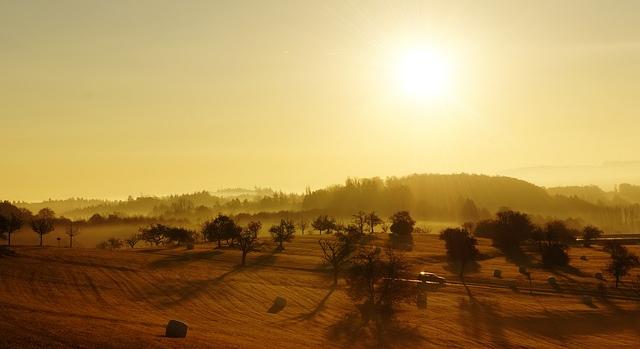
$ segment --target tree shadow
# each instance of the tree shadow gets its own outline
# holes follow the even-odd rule
[[[507,261],[515,264],[519,266],[531,266],[532,260],[531,256],[525,252],[522,248],[511,248],[507,249],[501,249],[501,250],[505,257]]]
[[[345,315],[340,321],[329,327],[328,332],[329,339],[336,342],[341,342],[345,347],[349,347],[357,343],[363,347],[374,348],[403,347],[401,346],[418,347],[420,343],[426,339],[420,335],[417,327],[411,326],[395,320],[380,322],[371,321],[365,322],[358,313],[352,312]]]
[[[173,306],[178,305],[195,298],[203,294],[209,289],[219,285],[229,276],[235,273],[241,269],[241,266],[237,266],[232,269],[214,278],[201,280],[185,280],[173,281],[157,284],[153,284],[155,291],[147,293],[146,292],[145,299],[156,297],[160,297],[161,299],[158,303],[162,306]]]
[[[4,245],[2,246],[0,246],[0,258],[3,257],[12,257],[17,255],[15,251],[8,246]]]
[[[203,260],[209,260],[214,257],[223,253],[222,251],[218,250],[204,250],[206,251],[192,252],[187,252],[179,254],[171,254],[166,257],[156,260],[150,263],[149,266],[154,269],[159,268],[168,268],[177,266],[177,265],[189,263],[196,261]]]
[[[451,273],[459,276],[460,272],[460,265],[457,261],[453,261],[449,259],[448,261],[447,259],[447,265],[443,268]],[[481,268],[480,264],[476,261],[472,261],[474,262],[469,262],[465,265],[464,270],[464,275],[471,274],[479,272],[480,268]]]
[[[304,321],[309,320],[313,318],[321,312],[325,307],[325,305],[328,300],[335,290],[337,288],[333,287],[329,290],[329,291],[319,302],[314,308],[314,309],[307,313],[299,315],[291,319],[291,320],[295,320]]]
[[[492,303],[487,301],[480,301],[474,297],[470,289],[465,285],[468,298],[461,298],[459,305],[460,311],[460,322],[465,330],[469,329],[473,338],[480,338],[483,332],[488,332],[492,342],[498,347],[505,348],[511,346],[504,333],[504,329],[505,323],[503,318],[499,313],[499,307],[496,303]]]

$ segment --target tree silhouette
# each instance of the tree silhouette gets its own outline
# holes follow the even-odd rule
[[[360,234],[364,234],[366,223],[367,225],[367,215],[366,213],[362,211],[358,211],[356,214],[352,215],[352,222],[355,227],[359,230]]]
[[[583,242],[583,246],[586,247],[590,247],[593,240],[599,238],[603,235],[603,231],[598,228],[594,226],[589,225],[584,228],[582,234]]]
[[[332,230],[336,230],[336,223],[334,218],[330,217],[327,215],[319,215],[312,223],[312,227],[319,232],[321,235],[323,231],[327,231],[328,234],[330,234]]]
[[[31,224],[32,230],[38,234],[40,238],[40,247],[43,247],[43,236],[53,231],[54,227],[55,214],[52,209],[47,208],[43,208],[32,218]]]
[[[413,242],[412,233],[414,229],[415,221],[410,215],[408,211],[399,211],[390,218],[391,222],[390,231],[391,231],[390,240],[393,246],[398,247],[406,248],[410,248]]]
[[[11,244],[11,237],[12,233],[19,230],[23,226],[25,219],[25,217],[29,217],[31,214],[28,210],[24,209],[20,209],[9,202],[5,201],[0,203],[0,236],[4,239],[6,233],[7,245],[10,246]]]
[[[459,264],[459,274],[461,278],[463,278],[466,265],[470,262],[476,261],[479,253],[476,247],[477,243],[476,239],[471,235],[469,231],[463,228],[448,228],[440,233],[440,239],[445,241],[445,245],[449,259]]]
[[[244,266],[247,254],[253,251],[258,251],[258,248],[260,245],[258,238],[258,234],[262,227],[261,222],[255,221],[251,221],[247,226],[240,234],[238,238],[238,246],[242,253],[241,265]]]
[[[234,241],[238,237],[242,230],[234,221],[233,219],[225,215],[219,214],[215,219],[205,222],[203,228],[202,235],[205,236],[208,241],[217,241],[218,248],[221,248],[221,240],[227,240],[227,244],[229,245],[229,240]]]
[[[283,243],[291,241],[294,237],[295,231],[295,226],[292,220],[288,219],[282,219],[278,225],[274,225],[268,230],[271,234],[273,241],[277,243],[279,250],[284,250]]]
[[[605,250],[610,253],[612,261],[607,265],[607,271],[616,277],[616,287],[617,289],[621,278],[629,273],[631,269],[640,266],[640,260],[638,256],[628,251],[625,247],[618,243],[614,242],[606,245]]]
[[[366,220],[366,224],[369,229],[370,234],[375,234],[374,230],[376,226],[381,224],[384,222],[383,221],[376,213],[372,211],[372,212],[368,213],[365,218]]]
[[[349,295],[355,302],[365,300],[358,307],[364,322],[373,320],[379,325],[383,325],[393,318],[396,304],[400,302],[409,300],[415,293],[415,288],[409,283],[403,281],[403,279],[409,277],[411,273],[408,264],[401,254],[396,253],[391,249],[387,249],[385,258],[383,258],[380,247],[362,249],[353,257],[347,280]]]
[[[308,222],[305,218],[301,218],[298,223],[298,228],[300,231],[302,236],[304,233],[306,229],[307,228],[309,223]]]
[[[352,247],[347,241],[335,240],[319,239],[319,244],[323,253],[322,257],[326,262],[332,266],[334,282],[334,287],[338,282],[338,278],[341,268],[347,263],[352,252]]]
[[[74,223],[73,221],[69,221],[69,225],[65,230],[65,234],[69,236],[70,242],[69,247],[72,248],[73,246],[73,238],[79,234],[79,228],[76,224],[74,227]]]

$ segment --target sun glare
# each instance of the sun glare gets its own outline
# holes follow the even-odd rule
[[[405,52],[398,56],[394,64],[393,71],[393,75],[396,86],[403,94],[422,100],[426,99],[431,100],[445,97],[451,92],[452,84],[452,68],[451,61],[446,57],[438,52],[422,49],[413,49]]]

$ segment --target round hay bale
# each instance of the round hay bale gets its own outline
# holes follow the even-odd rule
[[[580,257],[581,260],[586,261],[587,260],[587,256],[584,256],[584,255]]]
[[[188,329],[188,325],[183,322],[176,320],[170,320],[167,325],[166,328],[165,336],[171,338],[185,338],[187,334]]]
[[[555,277],[551,276],[547,278],[547,282],[551,285],[553,286],[557,285],[557,281]]]
[[[523,274],[527,274],[527,268],[523,266],[520,266],[519,269],[519,273]]]
[[[603,280],[604,278],[603,279],[603,274],[600,272],[596,273],[595,273],[594,277],[599,280]]]
[[[277,313],[283,310],[285,307],[287,303],[286,299],[282,297],[276,297],[273,304],[269,310],[268,309],[268,313]]]
[[[587,305],[593,305],[593,300],[591,296],[589,295],[582,295],[582,302]]]
[[[502,276],[502,271],[497,269],[495,271],[494,269],[493,276],[497,278],[501,278]]]

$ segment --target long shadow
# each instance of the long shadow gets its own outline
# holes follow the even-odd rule
[[[313,318],[321,312],[325,307],[325,305],[328,300],[335,290],[335,287],[332,287],[329,291],[320,301],[314,308],[313,310],[307,313],[299,315],[291,319],[292,320],[309,320]]]
[[[416,327],[409,326],[401,322],[393,320],[383,323],[372,321],[364,322],[358,313],[352,312],[345,315],[340,321],[329,327],[327,334],[330,340],[343,343],[345,347],[349,347],[357,343],[358,347],[377,348],[400,347],[420,347],[425,338],[421,335]]]
[[[0,246],[0,258],[3,257],[7,257],[16,256],[16,252],[8,246],[4,245],[6,246]]]
[[[511,346],[504,334],[504,327],[505,325],[503,317],[499,314],[497,305],[486,301],[481,301],[474,297],[470,289],[466,284],[464,286],[468,295],[469,300],[462,298],[459,305],[460,309],[461,322],[464,328],[470,328],[474,338],[479,338],[483,331],[487,331],[491,337],[491,341],[498,347],[505,348]]]
[[[159,284],[153,285],[161,297],[166,298],[159,302],[160,305],[165,306],[172,306],[179,305],[191,299],[196,298],[211,288],[219,285],[229,276],[239,271],[241,267],[237,266],[232,269],[214,278],[201,280],[195,280],[179,281],[175,284],[171,283]]]
[[[190,263],[195,261],[204,260],[209,260],[218,255],[222,254],[224,252],[217,250],[207,250],[198,252],[191,253],[189,252],[177,254],[169,254],[168,256],[154,261],[149,264],[149,267],[154,268],[167,268],[176,266],[182,264]]]

